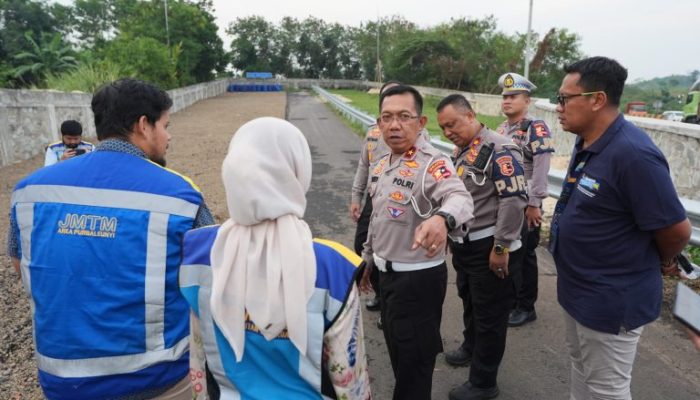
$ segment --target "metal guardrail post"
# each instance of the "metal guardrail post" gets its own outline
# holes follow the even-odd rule
[[[370,126],[376,123],[375,118],[341,101],[335,96],[327,91],[317,86],[312,86],[313,90],[326,100],[344,115],[353,121],[361,123],[366,129]],[[685,208],[689,219],[692,225],[692,230],[690,242],[693,245],[700,246],[700,201],[682,198],[681,202]],[[558,199],[561,192],[566,173],[566,171],[551,169],[548,176],[548,191],[550,196]],[[433,138],[430,143],[438,149],[449,156],[452,156],[453,144],[437,139]]]

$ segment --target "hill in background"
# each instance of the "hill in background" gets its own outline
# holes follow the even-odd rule
[[[700,71],[696,70],[686,75],[674,75],[631,83],[626,85],[621,102],[621,106],[623,110],[628,102],[633,101],[643,101],[647,103],[649,112],[654,113],[659,113],[668,110],[681,110],[686,101],[689,88],[700,76]],[[653,103],[658,100],[663,104],[659,110],[653,109]]]

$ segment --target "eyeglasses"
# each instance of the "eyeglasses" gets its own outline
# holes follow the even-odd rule
[[[592,92],[587,92],[575,94],[567,95],[558,94],[555,98],[557,102],[561,107],[565,107],[569,99],[580,96],[589,96],[598,93],[602,93],[605,91],[594,91]]]
[[[395,119],[401,124],[406,123],[414,119],[420,118],[420,114],[415,116],[407,113],[401,113],[396,115],[387,113],[388,114],[382,114],[379,118],[380,122],[387,124],[391,124]]]

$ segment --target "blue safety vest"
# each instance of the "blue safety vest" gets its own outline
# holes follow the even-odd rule
[[[308,345],[308,355],[303,357],[285,334],[268,342],[259,332],[251,320],[246,322],[245,351],[241,361],[237,362],[233,349],[211,317],[210,304],[212,276],[211,272],[210,251],[220,226],[213,226],[192,230],[186,234],[183,246],[183,264],[180,269],[180,281],[181,291],[199,319],[208,366],[219,385],[222,399],[256,400],[261,399],[322,399],[322,373],[321,362],[324,332],[332,325],[342,309],[350,293],[361,259],[350,250],[335,242],[315,239],[313,243],[317,267],[317,274],[314,293],[307,305]]]
[[[17,184],[12,196],[12,209],[19,228],[22,279],[32,304],[39,382],[48,399],[100,399],[117,397],[172,385],[183,378],[189,370],[188,336],[189,332],[188,304],[178,290],[177,274],[181,259],[181,241],[185,232],[192,228],[198,210],[203,201],[201,193],[188,179],[143,158],[120,152],[98,151],[39,170]]]

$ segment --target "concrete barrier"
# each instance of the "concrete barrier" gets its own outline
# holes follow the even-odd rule
[[[0,166],[7,165],[27,159],[41,152],[46,144],[60,140],[59,129],[60,123],[67,119],[75,119],[82,122],[86,139],[94,138],[95,133],[90,105],[91,94],[49,91],[15,90],[0,90]],[[700,125],[686,124],[678,122],[636,117],[627,118],[647,132],[669,160],[672,177],[680,196],[700,201]],[[230,83],[254,82],[256,80],[236,79],[223,79],[168,91],[174,103],[171,112],[176,112],[198,101],[224,93]],[[534,106],[531,110],[534,115],[545,120],[553,131],[554,142],[558,155],[568,156],[573,146],[575,136],[561,130],[554,107],[547,99],[533,99]],[[292,90],[309,89],[315,85],[329,89],[350,89],[363,90],[379,87],[378,82],[349,80],[279,79],[275,81]],[[441,97],[454,93],[460,93],[470,100],[478,114],[499,115],[501,96],[497,95],[462,92],[439,88],[417,87],[423,94]]]
[[[0,166],[8,165],[28,159],[42,152],[47,144],[60,140],[60,125],[64,120],[74,119],[82,123],[85,140],[95,140],[96,134],[90,105],[92,94],[77,92],[68,93],[49,90],[22,90],[0,89]],[[189,106],[198,101],[224,93],[229,81],[225,79],[185,87],[168,91],[173,101],[172,113],[176,112]]]
[[[668,160],[672,179],[678,193],[682,197],[695,200],[700,200],[700,125],[648,118],[626,116],[625,118],[646,132],[660,149]],[[538,99],[531,110],[534,115],[544,120],[552,131],[556,154],[569,157],[574,145],[576,135],[562,130],[555,109],[555,105],[544,99]],[[644,184],[644,177],[640,176],[640,184]],[[651,186],[648,190],[655,190]]]

